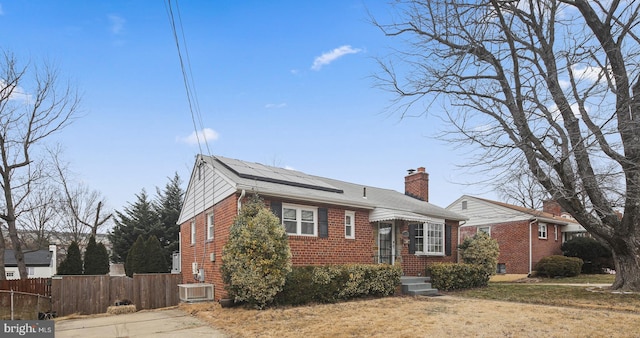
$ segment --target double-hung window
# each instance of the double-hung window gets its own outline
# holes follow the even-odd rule
[[[283,204],[282,211],[282,219],[286,232],[291,235],[317,236],[317,208],[297,205]]]
[[[415,224],[415,232],[414,236],[415,250],[416,254],[431,255],[445,255],[445,237],[444,224],[434,223],[424,223],[422,224]]]
[[[545,224],[539,224],[538,227],[538,237],[541,239],[546,239],[547,237],[547,225]]]
[[[489,235],[490,237],[491,235],[491,227],[489,226],[482,226],[478,228],[479,233],[480,232],[483,232]]]
[[[353,211],[345,211],[345,238],[350,239],[354,239],[355,237],[355,212]]]
[[[207,239],[209,240],[213,240],[214,238],[214,216],[213,212],[207,214]]]

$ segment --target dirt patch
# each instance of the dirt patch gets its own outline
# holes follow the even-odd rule
[[[593,336],[626,337],[637,333],[640,328],[640,314],[586,309],[579,309],[462,298],[445,296],[436,298],[422,297],[397,297],[298,307],[270,309],[260,311],[237,307],[225,310],[215,303],[191,305],[185,304],[179,308],[193,314],[234,337],[298,337],[302,336],[317,337],[363,337],[456,336],[577,337]]]

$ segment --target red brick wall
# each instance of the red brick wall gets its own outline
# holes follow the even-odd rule
[[[294,266],[309,265],[325,265],[334,264],[357,263],[366,264],[373,263],[374,249],[374,241],[373,234],[368,218],[369,211],[337,207],[336,206],[305,204],[300,202],[288,201],[281,201],[284,203],[289,203],[314,207],[324,207],[328,209],[328,220],[329,234],[328,238],[323,238],[307,236],[301,236],[289,235],[289,243],[292,254],[292,262]],[[346,210],[355,211],[355,239],[346,239],[344,233],[344,219]],[[268,205],[270,201],[266,201]]]
[[[451,250],[452,252],[450,256],[426,256],[411,254],[409,252],[409,241],[408,237],[402,237],[401,235],[404,231],[408,232],[408,222],[403,222],[398,226],[400,235],[395,238],[401,238],[395,242],[401,246],[400,253],[402,261],[401,265],[402,265],[404,275],[409,276],[424,276],[427,265],[439,262],[453,263],[457,262],[458,250],[457,251],[458,235],[458,221],[446,221],[446,225],[451,225]]]
[[[561,254],[561,233],[558,227],[558,241],[555,240],[553,223],[548,225],[548,231],[547,239],[538,239],[538,224],[534,223],[531,227],[531,234],[529,234],[529,221],[519,221],[515,222],[508,222],[491,225],[491,237],[497,240],[500,247],[500,254],[498,259],[498,263],[506,264],[506,273],[511,274],[529,274],[529,239],[531,236],[532,250],[532,267],[543,257],[551,255]],[[473,236],[476,232],[476,227],[461,227],[461,240],[467,237]]]
[[[181,261],[183,281],[186,283],[193,283],[197,282],[192,273],[192,262],[197,262],[199,267],[205,269],[205,282],[214,284],[214,296],[216,300],[227,296],[222,279],[220,268],[222,264],[222,248],[228,239],[229,233],[229,229],[237,213],[237,195],[232,195],[217,204],[213,207],[214,215],[214,239],[211,241],[206,241],[207,231],[206,215],[211,212],[211,208],[196,216],[196,241],[195,245],[190,243],[191,239],[190,221],[183,223],[180,228],[181,234]],[[215,261],[211,263],[210,256],[211,253],[215,253]]]

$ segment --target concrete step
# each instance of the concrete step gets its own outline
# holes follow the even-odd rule
[[[437,289],[429,288],[428,289],[424,289],[409,291],[406,293],[405,294],[414,296],[418,295],[423,296],[436,296],[438,295],[438,291]]]
[[[432,289],[431,283],[403,283],[402,286],[402,290],[405,294],[410,291],[422,290],[423,289]]]
[[[429,283],[430,281],[430,277],[412,276],[402,276],[401,279],[401,284],[410,283]]]

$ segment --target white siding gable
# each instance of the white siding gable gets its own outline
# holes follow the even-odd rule
[[[447,210],[462,214],[469,218],[463,226],[469,226],[490,225],[500,223],[531,219],[531,215],[515,210],[514,210],[468,196],[465,195],[457,200],[446,208]],[[462,210],[463,202],[466,202],[466,209]]]
[[[209,162],[201,162],[201,157],[198,157],[194,166],[185,197],[182,210],[177,224],[182,224],[229,196],[233,194],[237,191],[235,183],[231,180],[222,174]]]

